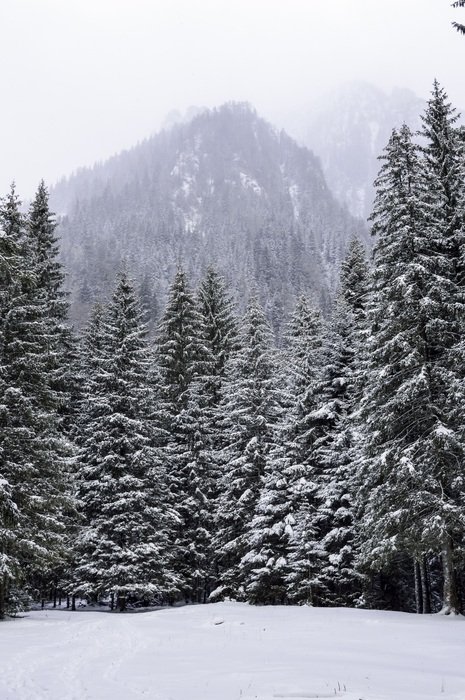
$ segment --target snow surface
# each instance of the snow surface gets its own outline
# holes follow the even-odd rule
[[[315,609],[304,607],[256,607],[235,603],[219,603],[214,605],[194,606],[137,614],[55,611],[33,612],[24,618],[0,623],[0,700],[133,700],[142,698],[156,700],[270,700],[277,698],[343,698],[347,700],[465,700],[465,619],[343,609]]]

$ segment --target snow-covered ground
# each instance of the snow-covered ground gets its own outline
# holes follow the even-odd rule
[[[141,614],[112,614],[58,611],[33,612],[23,619],[0,623],[0,696],[1,700],[174,700],[263,700],[301,698],[343,698],[347,700],[428,700],[465,699],[465,619],[341,609],[316,609],[293,607],[250,607],[236,602],[187,607]]]

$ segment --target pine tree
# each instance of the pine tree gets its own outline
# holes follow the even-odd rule
[[[59,258],[59,247],[55,234],[56,224],[53,213],[49,210],[49,196],[45,183],[41,181],[27,214],[25,234],[30,247],[35,253],[35,265],[34,269],[36,290],[44,300],[44,321],[48,327],[47,355],[44,359],[47,365],[47,377],[50,387],[54,391],[61,433],[70,441],[72,437],[74,417],[79,397],[77,342],[68,323],[68,306],[67,295],[63,288],[65,277]],[[55,572],[50,572],[53,581],[48,581],[40,571],[36,573],[37,585],[43,589],[47,587],[56,587],[63,569],[67,564],[63,561]],[[73,529],[76,512],[70,501],[70,510],[65,515],[67,530]],[[71,481],[68,470],[64,477],[68,484],[68,490],[71,496]],[[66,554],[72,549],[65,540],[63,549]],[[68,449],[71,454],[72,448],[70,443]],[[67,537],[72,536],[69,530]]]
[[[325,602],[332,604],[344,605],[353,603],[360,595],[360,576],[355,568],[356,554],[356,528],[355,507],[357,483],[357,465],[361,444],[361,431],[356,420],[364,379],[366,327],[366,308],[369,297],[370,280],[365,251],[359,240],[353,238],[341,266],[339,294],[333,311],[327,342],[327,357],[319,391],[321,404],[319,410],[324,406],[332,417],[325,431],[315,445],[315,460],[321,470],[318,498],[319,502],[317,518],[319,536],[325,555],[320,577],[326,592]]]
[[[211,385],[209,389],[211,396],[210,401],[211,405],[217,407],[220,403],[226,366],[230,356],[237,344],[237,325],[233,310],[233,305],[223,280],[219,274],[213,267],[209,267],[198,288],[198,301],[199,311],[203,319],[204,332],[213,361],[212,372],[210,376]]]
[[[272,449],[275,444],[276,428],[281,410],[278,393],[276,389],[275,364],[272,353],[272,338],[270,328],[257,299],[251,298],[239,335],[239,349],[231,360],[228,372],[228,381],[224,389],[224,411],[223,438],[225,446],[222,453],[224,467],[219,512],[218,532],[215,541],[216,548],[220,553],[220,585],[212,595],[219,597],[228,596],[245,597],[244,585],[251,584],[255,569],[263,568],[265,548],[255,556],[251,553],[252,535],[250,528],[263,485]]]
[[[422,170],[428,192],[428,201],[435,211],[435,224],[436,230],[435,245],[439,247],[442,255],[451,257],[452,270],[459,293],[465,282],[465,146],[456,125],[460,116],[450,103],[445,91],[435,79],[431,96],[427,104],[425,112],[422,116],[423,126],[419,134],[425,144],[422,149],[423,157]],[[446,338],[445,342],[450,344],[451,340]],[[459,300],[463,304],[463,296]]]
[[[0,213],[0,273],[1,277],[0,292],[1,333],[0,338],[1,357],[0,374],[0,417],[2,429],[6,426],[7,417],[7,408],[5,400],[8,396],[8,377],[4,357],[4,340],[5,321],[12,304],[17,287],[21,261],[19,245],[23,222],[19,210],[18,203],[13,186],[10,195],[3,201]],[[16,529],[19,523],[17,506],[14,495],[15,475],[6,463],[8,455],[2,439],[0,446],[2,468],[0,474],[0,619],[3,619],[10,605],[9,592],[12,584],[19,576],[18,544],[16,540]]]
[[[435,80],[431,96],[423,117],[423,128],[421,134],[425,142],[423,149],[423,171],[428,203],[435,213],[435,231],[434,246],[437,260],[445,260],[442,272],[449,282],[447,302],[448,308],[442,323],[441,332],[434,351],[436,364],[445,375],[452,373],[461,387],[465,376],[463,369],[465,359],[462,338],[465,325],[465,145],[457,123],[459,116],[448,100],[445,90]],[[463,564],[464,537],[457,539],[457,534],[445,534],[444,528],[442,557],[444,572],[444,610],[458,609],[457,585],[455,569],[459,552],[454,553],[454,547],[462,551],[461,560]],[[442,409],[448,413],[449,425],[458,435],[461,431],[463,410],[460,405],[462,398],[451,383],[449,389],[450,405]],[[454,487],[454,468],[448,475],[441,475],[441,481],[448,480],[448,497],[459,503],[461,496],[457,481]]]
[[[205,373],[195,381],[193,394],[196,398],[196,404],[203,417],[204,446],[208,449],[208,473],[204,474],[203,492],[206,496],[205,505],[208,509],[209,540],[206,555],[210,561],[210,578],[207,592],[210,593],[215,584],[218,573],[218,555],[212,545],[218,514],[220,491],[221,461],[219,457],[221,450],[222,426],[222,414],[221,403],[224,385],[226,380],[226,370],[230,357],[237,347],[237,321],[234,313],[233,304],[224,281],[217,271],[211,265],[207,270],[198,288],[197,297],[198,310],[202,320],[202,330],[211,360],[204,365]]]
[[[45,183],[41,181],[30,207],[27,219],[27,234],[33,243],[36,253],[36,266],[37,286],[46,291],[48,312],[50,316],[64,322],[67,318],[67,305],[65,292],[63,291],[64,275],[62,267],[57,258],[59,253],[57,240],[55,235],[56,223],[49,209],[49,196]]]
[[[370,274],[365,249],[363,245],[358,238],[354,238],[350,241],[347,252],[341,264],[340,277],[340,291],[352,313],[357,326],[356,329],[356,335],[363,335],[366,325],[366,310],[369,298],[370,288]]]
[[[319,390],[319,405],[316,413],[320,422],[318,439],[314,443],[314,460],[318,491],[318,506],[315,523],[319,540],[324,553],[320,575],[325,604],[346,605],[353,603],[359,591],[359,577],[355,569],[354,492],[354,457],[356,449],[357,437],[353,424],[356,401],[355,389],[356,375],[356,358],[355,347],[356,325],[354,316],[342,290],[335,305],[328,335],[325,365]]]
[[[175,277],[165,311],[160,326],[157,341],[157,356],[159,368],[160,428],[165,434],[164,454],[168,467],[168,478],[170,486],[171,502],[178,515],[178,524],[174,543],[176,570],[180,583],[180,590],[186,600],[205,602],[209,593],[213,571],[211,543],[213,524],[213,485],[214,479],[210,446],[209,424],[211,419],[209,401],[210,391],[207,386],[213,362],[208,340],[205,336],[203,319],[198,310],[184,271],[180,268]]]
[[[202,374],[205,361],[204,339],[200,337],[199,330],[202,325],[202,320],[197,309],[193,295],[189,287],[187,276],[183,269],[179,268],[173,282],[166,307],[158,331],[156,342],[158,363],[160,375],[160,398],[164,406],[165,416],[163,427],[170,433],[176,430],[176,422],[189,401],[189,388],[196,377]]]
[[[166,496],[161,462],[153,445],[151,418],[153,414],[153,393],[148,381],[151,359],[145,339],[145,328],[141,321],[141,313],[133,285],[124,271],[119,277],[112,300],[106,310],[96,309],[86,335],[85,368],[89,375],[82,406],[78,483],[78,495],[83,505],[84,524],[77,543],[77,566],[75,572],[75,590],[93,596],[109,594],[116,598],[119,609],[124,609],[130,596],[145,601],[160,599],[170,586],[170,573],[167,556],[168,545]]]
[[[321,378],[323,354],[323,327],[320,314],[303,296],[298,302],[290,322],[287,337],[288,347],[285,355],[286,363],[289,368],[287,382],[289,399],[287,401],[288,407],[284,415],[282,465],[281,470],[288,482],[289,511],[294,520],[293,531],[289,547],[288,595],[293,602],[315,604],[322,595],[322,585],[319,577],[323,552],[317,537],[316,518],[318,500],[314,466],[314,447],[317,434],[315,422],[311,418],[317,406],[319,385]]]
[[[370,310],[371,332],[366,391],[362,408],[368,436],[361,472],[364,482],[360,493],[365,502],[362,523],[361,558],[375,568],[381,568],[398,556],[407,553],[416,561],[425,554],[443,551],[446,590],[444,600],[446,612],[457,608],[452,585],[453,568],[448,549],[451,539],[463,531],[464,513],[456,494],[464,481],[459,465],[462,460],[462,444],[456,421],[457,406],[462,405],[461,388],[447,361],[447,338],[456,334],[454,267],[451,256],[445,249],[442,224],[443,212],[431,198],[431,190],[423,176],[422,163],[408,127],[404,126],[399,132],[394,131],[385,152],[383,165],[376,183],[377,194],[373,216],[373,233],[378,236],[375,252],[374,284],[372,306]]]
[[[55,233],[56,223],[53,213],[49,210],[49,196],[45,183],[41,181],[28,213],[26,231],[31,246],[36,252],[36,285],[43,295],[45,300],[47,321],[49,326],[48,358],[50,383],[57,393],[64,432],[69,433],[73,422],[73,415],[79,396],[79,382],[77,376],[78,369],[77,342],[68,323],[68,301],[64,286],[65,275],[59,259],[59,247]]]
[[[38,252],[27,234],[27,224],[20,210],[20,203],[13,188],[3,203],[0,212],[3,246],[10,255],[10,263],[7,278],[7,287],[2,295],[1,324],[1,377],[0,418],[2,425],[0,444],[3,478],[8,499],[9,526],[3,530],[2,552],[3,568],[3,583],[0,598],[4,607],[11,582],[30,582],[33,573],[40,571],[43,576],[59,562],[63,553],[65,512],[70,506],[66,486],[68,447],[60,435],[58,415],[59,401],[50,381],[48,355],[52,339],[47,314],[47,299],[39,282],[40,265]]]

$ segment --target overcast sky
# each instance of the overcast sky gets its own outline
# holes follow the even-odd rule
[[[409,87],[425,98],[435,76],[445,86],[454,104],[465,106],[465,40],[449,26],[452,19],[465,21],[465,11],[450,8],[451,0],[0,0],[0,65],[1,69],[0,130],[0,193],[4,193],[13,178],[24,198],[30,196],[41,176],[50,184],[79,166],[90,164],[134,143],[157,130],[171,109],[183,111],[190,105],[213,106],[229,100],[247,100],[254,104],[263,116],[276,121],[280,114],[309,103],[314,95],[345,81],[365,80],[384,88]]]

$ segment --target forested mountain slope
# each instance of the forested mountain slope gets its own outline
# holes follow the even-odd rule
[[[334,198],[325,181],[319,161],[308,149],[300,146],[285,133],[277,131],[246,104],[228,104],[214,110],[203,112],[188,123],[165,130],[102,164],[78,172],[52,189],[51,201],[53,209],[63,217],[60,227],[62,257],[68,272],[68,285],[71,292],[72,316],[78,323],[84,318],[91,303],[108,292],[123,258],[140,281],[144,301],[152,311],[163,302],[166,288],[177,264],[182,262],[195,281],[209,263],[214,263],[229,279],[239,300],[244,299],[251,287],[256,286],[276,330],[298,293],[312,293],[317,302],[325,306],[334,288],[338,267],[348,240],[355,234],[366,235],[365,225],[350,215]]]

